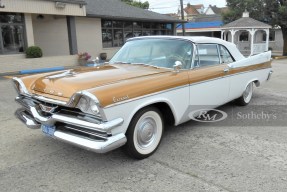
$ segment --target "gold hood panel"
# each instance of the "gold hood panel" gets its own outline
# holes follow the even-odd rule
[[[169,70],[155,68],[150,66],[140,65],[120,64],[115,65],[107,65],[99,67],[85,67],[68,71],[69,70],[53,73],[49,73],[27,77],[22,79],[28,88],[32,93],[56,99],[60,99],[58,98],[61,97],[65,100],[67,100],[63,98],[69,98],[75,93],[79,91],[103,86],[116,83],[130,79],[132,81],[132,79],[140,77],[149,76],[161,73],[169,72]]]
[[[86,90],[95,95],[96,95],[99,100],[102,107],[108,107],[114,104],[120,103],[121,102],[146,96],[150,94],[159,93],[163,91],[166,91],[179,88],[182,86],[186,86],[189,84],[188,77],[188,71],[182,71],[178,73],[174,72],[162,73],[157,75],[147,76],[129,81],[123,81],[106,86],[97,87],[92,89]]]

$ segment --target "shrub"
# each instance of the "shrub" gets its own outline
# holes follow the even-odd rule
[[[37,46],[31,46],[27,48],[26,53],[26,57],[29,58],[39,58],[43,56],[43,54],[41,48]]]

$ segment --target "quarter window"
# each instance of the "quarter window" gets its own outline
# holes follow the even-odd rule
[[[218,49],[216,44],[199,44],[197,47],[198,61],[200,62],[196,63],[195,61],[195,67],[202,67],[214,65],[220,64],[220,60],[218,52]]]
[[[220,45],[219,44],[220,49],[219,49],[221,61],[223,63],[230,63],[234,62],[234,60],[232,56],[231,56],[229,52],[224,46]]]
[[[0,13],[0,54],[13,54],[20,53],[24,52],[25,43],[24,26],[24,22],[23,15],[18,13]]]

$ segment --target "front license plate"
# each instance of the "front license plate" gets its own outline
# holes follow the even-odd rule
[[[54,136],[54,134],[56,127],[55,126],[45,125],[41,125],[42,132],[46,135],[52,137],[50,136]]]

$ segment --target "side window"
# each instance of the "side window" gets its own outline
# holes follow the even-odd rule
[[[227,49],[223,46],[221,45],[219,45],[220,49],[219,48],[220,52],[220,55],[222,63],[230,63],[234,62],[234,60]]]
[[[218,49],[216,44],[200,44],[196,46],[198,50],[197,52],[199,59],[198,67],[210,66],[220,64],[220,60],[218,52]]]

